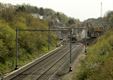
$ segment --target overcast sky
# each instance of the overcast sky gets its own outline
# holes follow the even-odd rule
[[[82,20],[82,21],[88,18],[95,18],[100,17],[100,13],[101,3],[102,1],[103,7],[103,17],[107,11],[113,10],[113,0],[0,0],[0,2],[6,3],[17,4],[24,4],[22,3],[33,5],[39,7],[50,8],[56,11],[61,12],[62,12],[67,15],[67,16],[76,18]]]

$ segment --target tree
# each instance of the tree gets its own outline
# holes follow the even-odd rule
[[[42,15],[44,15],[44,9],[41,7],[39,10],[39,14]]]
[[[110,11],[110,13],[109,11],[105,17],[106,20],[110,25],[111,26],[113,27],[113,11]]]
[[[13,18],[15,14],[15,9],[11,7],[7,8],[3,8],[1,12],[1,17],[7,21],[12,21]]]
[[[68,24],[71,25],[75,23],[74,18],[73,20],[72,18],[68,20]]]

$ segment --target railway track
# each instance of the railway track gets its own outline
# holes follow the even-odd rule
[[[52,54],[38,62],[37,64],[32,65],[32,66],[21,73],[10,79],[7,80],[50,80],[51,76],[63,65],[69,62],[69,56],[70,58],[69,54],[70,56],[69,49],[69,45],[65,45],[67,46],[64,46],[60,49],[54,52],[56,53]],[[78,55],[78,51],[80,51],[80,47],[82,46],[78,45],[72,45],[72,60],[74,60],[74,58]],[[5,78],[4,80],[6,80]]]

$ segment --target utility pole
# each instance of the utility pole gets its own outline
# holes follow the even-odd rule
[[[72,55],[72,29],[70,29],[70,63],[69,72],[73,71],[72,70],[71,64],[72,62],[72,57],[71,59]]]
[[[51,38],[51,34],[50,31],[51,33],[50,29],[52,28],[50,28],[52,24],[52,22],[49,22],[48,25],[48,31],[49,29],[48,34],[48,52],[50,50]]]
[[[85,33],[85,53],[87,53],[87,28],[84,30],[86,30]]]
[[[101,18],[102,17],[103,7],[102,1],[101,3],[100,14]]]
[[[18,69],[18,61],[19,51],[18,38],[18,31],[19,33],[18,28],[16,28],[16,57],[15,66],[15,70]]]
[[[48,29],[49,30],[48,33],[48,52],[50,49],[50,25]]]

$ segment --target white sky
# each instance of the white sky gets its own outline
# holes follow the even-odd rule
[[[67,16],[76,18],[82,20],[82,21],[88,18],[95,18],[100,17],[100,5],[102,1],[103,5],[103,16],[107,11],[112,10],[113,10],[113,0],[0,0],[0,2],[6,3],[17,4],[24,4],[22,3],[33,5],[39,7],[50,8],[56,11],[61,12],[62,12],[67,15]]]

